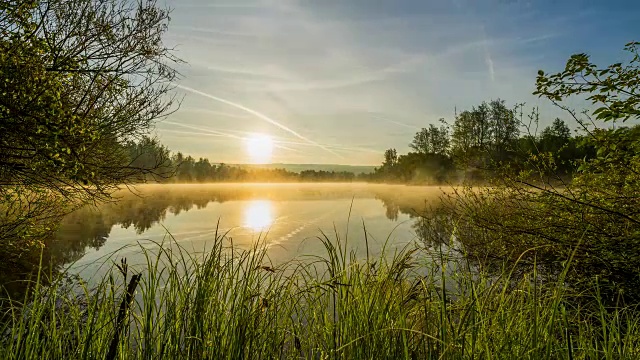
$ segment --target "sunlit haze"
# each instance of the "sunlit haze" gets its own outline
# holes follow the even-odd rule
[[[167,0],[172,19],[165,41],[185,63],[178,68],[182,76],[175,91],[184,98],[180,109],[156,128],[162,142],[175,151],[209,158],[212,162],[241,163],[260,162],[297,163],[380,164],[384,149],[393,147],[404,153],[415,131],[444,118],[452,122],[455,112],[498,97],[506,100],[509,106],[522,102],[540,106],[545,122],[562,113],[533,95],[537,70],[560,71],[571,54],[585,52],[593,55],[594,62],[605,65],[622,60],[624,44],[637,36],[640,5],[634,1],[568,0],[564,1],[484,0],[359,0],[337,1],[263,0]],[[247,158],[246,138],[256,133],[270,133],[275,147],[271,158],[258,160],[251,153]]]
[[[248,162],[255,164],[265,164],[270,162],[272,158],[274,147],[273,139],[269,135],[261,134],[252,134],[245,139],[246,149],[248,157]]]

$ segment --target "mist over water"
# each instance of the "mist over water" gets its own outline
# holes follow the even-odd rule
[[[209,251],[216,234],[227,234],[229,246],[247,250],[261,241],[267,246],[270,260],[275,264],[307,256],[324,255],[325,250],[318,237],[324,233],[334,241],[337,233],[343,242],[346,237],[349,250],[354,250],[361,256],[366,255],[365,230],[371,256],[379,254],[384,247],[390,251],[418,240],[415,229],[416,217],[430,207],[438,205],[442,194],[448,188],[394,185],[305,183],[301,184],[221,184],[145,185],[136,187],[134,193],[123,191],[117,194],[118,202],[79,210],[66,217],[56,236],[51,242],[53,256],[61,264],[69,264],[69,270],[84,277],[99,276],[111,263],[125,257],[131,265],[145,263],[138,243],[149,249],[158,248],[157,243],[163,243],[163,247],[179,246],[194,254]]]

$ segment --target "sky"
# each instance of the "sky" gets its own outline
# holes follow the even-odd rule
[[[415,132],[443,118],[452,123],[456,112],[499,97],[511,105],[525,102],[527,107],[540,106],[542,126],[564,114],[547,102],[533,95],[537,70],[560,71],[571,53],[588,53],[597,64],[607,65],[624,59],[623,46],[628,42],[640,39],[640,1],[632,0],[311,0],[165,0],[172,13],[165,41],[185,63],[178,66],[181,75],[175,91],[183,99],[179,110],[157,125],[157,135],[171,150],[209,159],[215,163],[248,163],[253,161],[246,140],[260,134],[272,137],[275,147],[270,161],[276,163],[300,163],[374,165],[381,163],[384,150],[392,147],[404,154]]]

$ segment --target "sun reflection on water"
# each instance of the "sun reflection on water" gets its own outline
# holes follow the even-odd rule
[[[249,202],[248,202],[244,210],[244,221],[243,226],[255,232],[260,232],[267,231],[274,221],[273,214],[273,205],[271,201],[265,200],[254,200]]]

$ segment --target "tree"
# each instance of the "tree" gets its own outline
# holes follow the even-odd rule
[[[450,142],[448,129],[443,125],[439,128],[432,124],[430,124],[428,128],[423,128],[418,132],[416,133],[412,142],[409,146],[418,153],[425,155],[429,154],[446,155],[449,149]],[[441,121],[445,121],[442,118]]]
[[[215,165],[213,168],[208,159],[204,158],[200,158],[194,165],[194,173],[196,181],[201,182],[205,182],[211,178],[211,174],[215,171]]]
[[[564,140],[565,142],[569,140],[571,136],[571,131],[564,121],[558,118],[556,118],[552,124],[551,126],[551,130],[552,134],[560,139]]]
[[[624,123],[630,119],[640,119],[640,42],[630,42],[623,47],[631,59],[626,63],[617,63],[601,68],[590,62],[589,56],[583,53],[571,56],[566,63],[564,71],[550,75],[541,70],[538,73],[536,94],[549,100],[569,113],[588,133],[581,146],[594,148],[596,157],[581,165],[580,171],[599,172],[610,175],[615,174],[608,170],[612,167],[633,171],[639,160],[637,151],[640,147],[640,139],[636,132],[624,127],[616,129],[603,129],[596,126],[596,121]],[[565,98],[576,96],[584,96],[598,107],[590,115],[587,111],[582,112],[582,116],[562,103]],[[627,186],[621,182],[618,186]]]
[[[515,110],[508,109],[504,100],[497,99],[489,102],[483,102],[470,110],[466,110],[456,115],[451,138],[451,155],[459,166],[463,168],[488,169],[494,170],[502,162],[510,160],[520,137],[519,122],[515,115]]]
[[[473,137],[476,147],[482,150],[486,150],[488,145],[490,144],[493,136],[492,132],[494,128],[489,106],[486,102],[482,102],[477,108],[473,107],[471,111],[473,126]]]
[[[451,141],[453,145],[451,153],[458,165],[463,168],[485,168],[487,164],[492,141],[493,125],[489,106],[486,102],[482,102],[478,107],[474,107],[470,110],[465,110],[456,117],[453,127],[453,132]]]
[[[632,118],[640,117],[640,64],[639,42],[629,42],[624,48],[629,54],[631,58],[628,64],[616,63],[604,68],[598,68],[596,64],[591,63],[588,55],[583,53],[572,55],[567,62],[564,71],[556,74],[548,75],[543,70],[539,70],[536,84],[537,88],[535,94],[547,98],[565,110],[570,110],[560,104],[564,99],[571,96],[586,94],[588,99],[594,104],[599,106],[593,113],[597,120],[608,121],[620,120],[624,122]],[[575,112],[571,112],[575,118]]]
[[[390,148],[385,151],[384,156],[383,168],[391,168],[397,164],[398,158],[397,152],[395,148]]]
[[[174,157],[173,162],[177,168],[176,171],[176,176],[179,182],[190,182],[194,181],[194,174],[195,160],[192,156],[188,156],[184,157],[183,153],[177,153]]]
[[[445,182],[453,172],[455,168],[451,158],[445,155],[429,153],[430,154],[424,154],[409,152],[410,153],[399,156],[397,165],[395,169],[395,175],[405,182],[412,183],[432,184]]]
[[[154,181],[165,181],[175,174],[175,167],[171,160],[170,151],[167,147],[161,144],[158,139],[147,136],[143,136],[139,141],[129,141],[126,145],[129,157],[129,167],[137,169],[157,169],[157,171],[142,171],[130,179],[133,181],[141,182]]]
[[[453,126],[453,131],[451,139],[452,147],[452,153],[458,162],[465,162],[467,157],[476,146],[476,142],[474,136],[474,123],[472,113],[469,111],[464,111],[456,116]]]
[[[491,120],[490,123],[493,128],[491,131],[494,156],[495,160],[503,160],[507,158],[507,153],[512,150],[512,148],[517,140],[519,135],[519,125],[516,119],[514,111],[507,108],[504,100],[496,99],[498,100],[492,100],[489,104]]]
[[[573,55],[568,61],[564,70],[551,76],[540,70],[535,94],[550,100],[579,122],[587,133],[581,140],[584,146],[596,150],[593,155],[576,162],[577,170],[570,180],[563,178],[554,152],[539,152],[530,154],[526,170],[513,175],[506,172],[492,187],[478,191],[469,191],[459,198],[451,218],[456,218],[456,235],[468,253],[479,258],[484,256],[540,265],[549,270],[548,276],[565,272],[567,288],[582,293],[593,293],[595,288],[601,297],[598,302],[613,305],[637,303],[640,299],[640,246],[640,133],[640,125],[611,128],[608,123],[640,119],[640,60],[637,49],[638,43],[630,43],[625,47],[631,54],[631,60],[625,64],[616,64],[603,68],[591,63],[586,54]],[[585,111],[580,114],[562,103],[567,99],[575,96],[589,99],[598,106],[593,112]],[[559,140],[558,145],[565,140],[568,132],[564,123],[559,120],[542,132],[543,139]]]
[[[3,2],[0,9],[0,183],[4,186],[36,186],[74,199],[93,200],[107,197],[116,186],[143,172],[153,171],[156,167],[142,168],[130,163],[123,145],[148,133],[155,121],[169,112],[174,101],[168,94],[177,73],[169,66],[177,61],[163,44],[161,36],[167,29],[168,11],[159,8],[154,0],[129,1],[125,0],[42,0],[38,1]]]
[[[17,226],[16,219],[53,219],[70,205],[107,199],[120,184],[136,181],[146,174],[155,173],[167,161],[161,158],[141,165],[131,158],[127,144],[139,140],[151,130],[155,121],[173,110],[174,98],[169,94],[178,73],[171,67],[178,61],[161,40],[168,26],[169,12],[160,8],[155,0],[34,0],[5,2],[0,3],[0,197],[4,203],[0,220],[10,231],[3,233],[2,237],[24,237],[26,229],[33,235],[34,224]],[[47,205],[64,199],[64,204]]]
[[[571,141],[571,137],[570,130],[563,120],[556,118],[552,124],[552,125],[545,127],[540,134],[540,150],[547,152],[558,152]]]

